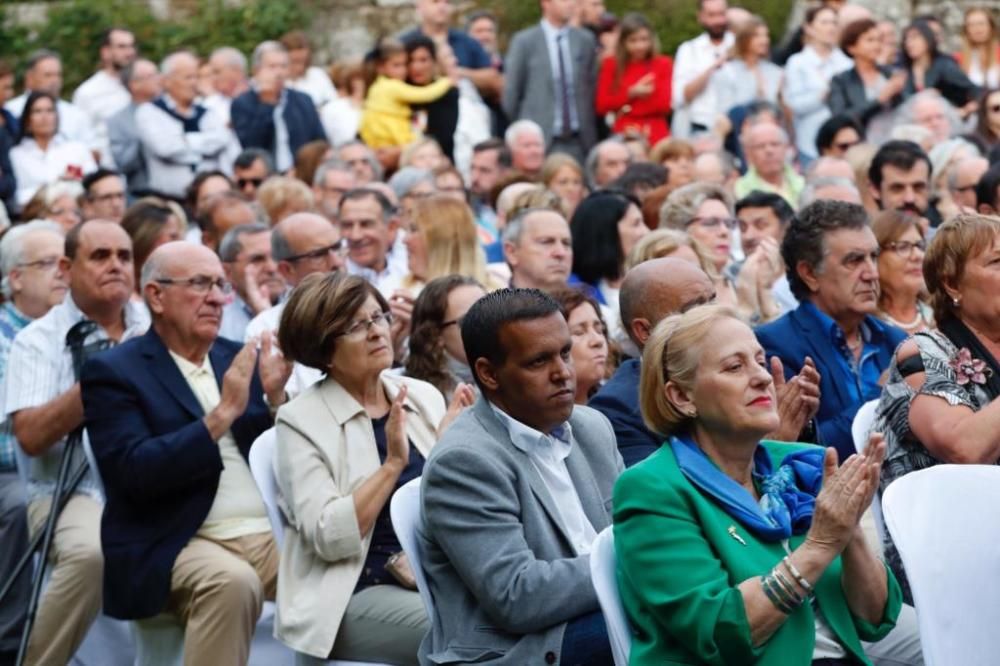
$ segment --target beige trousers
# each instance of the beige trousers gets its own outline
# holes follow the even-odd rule
[[[195,536],[178,555],[172,571],[171,591],[168,609],[176,614],[185,627],[184,666],[243,666],[247,663],[251,641],[265,599],[274,600],[276,587],[278,554],[271,532],[266,532],[218,542]]]
[[[27,648],[26,665],[67,665],[83,640],[101,609],[102,595],[103,559],[100,542],[100,522],[103,505],[88,496],[76,493],[67,503],[56,524],[50,553],[51,575],[42,597]],[[44,528],[52,498],[45,498],[31,503],[28,508],[29,523],[32,534]]]

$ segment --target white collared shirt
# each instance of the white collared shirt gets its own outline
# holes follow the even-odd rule
[[[690,123],[697,123],[709,128],[714,124],[716,109],[720,106],[711,85],[707,85],[703,91],[688,103],[684,99],[684,87],[704,72],[723,55],[728,53],[734,41],[734,35],[727,31],[719,44],[713,44],[707,33],[703,33],[697,37],[681,44],[677,51],[674,63],[672,83],[673,106],[675,110],[684,108]]]
[[[17,184],[15,199],[20,208],[28,203],[40,187],[53,183],[65,175],[68,167],[75,167],[80,169],[82,176],[97,170],[97,166],[89,149],[84,144],[67,138],[60,133],[53,137],[45,151],[32,139],[26,138],[10,150],[9,154]]]
[[[573,439],[571,427],[568,422],[561,426],[562,438],[554,433],[547,435],[520,422],[490,403],[492,409],[506,429],[515,447],[527,454],[541,477],[555,504],[574,549],[578,555],[589,553],[596,536],[596,532],[585,513],[579,496],[565,462],[571,451]]]
[[[302,78],[286,81],[286,87],[302,92],[310,96],[317,110],[338,97],[337,92],[328,76],[321,68],[314,66],[309,66]]]
[[[96,72],[76,89],[72,97],[72,103],[87,114],[94,125],[103,124],[119,111],[127,106],[131,101],[131,96],[119,78],[109,75],[103,69]]]
[[[575,81],[570,40],[571,25],[567,25],[562,28],[557,28],[543,18],[541,25],[546,42],[551,66],[553,86],[554,112],[553,135],[558,136],[564,132],[562,125],[562,97],[563,93],[560,83],[559,58],[559,49],[561,48],[565,72],[571,122],[571,132],[579,129],[578,109],[576,107]]]
[[[362,277],[368,281],[387,299],[391,297],[394,291],[400,288],[404,279],[409,273],[408,253],[404,241],[405,233],[397,230],[396,239],[390,247],[385,257],[386,267],[379,273],[373,269],[361,266],[348,259],[346,263],[348,273]]]
[[[32,322],[17,334],[11,347],[4,380],[0,388],[0,404],[3,408],[4,419],[11,419],[15,412],[44,405],[69,389],[76,383],[72,356],[65,339],[69,329],[86,318],[68,293],[63,302],[55,306],[44,316]],[[28,490],[29,500],[51,494],[54,488],[65,441],[65,436],[41,456],[32,458],[28,471]],[[121,342],[145,333],[150,323],[148,312],[139,304],[129,301],[123,310],[125,329]],[[93,473],[87,473],[77,490],[101,501],[101,490]],[[108,338],[107,332],[99,328],[85,340],[88,344]],[[76,456],[81,464],[84,458],[82,450],[78,448]]]
[[[89,117],[85,112],[75,105],[61,99],[57,100],[58,133],[67,139],[78,141],[91,150],[102,148],[98,134]],[[29,93],[25,92],[21,95],[8,101],[3,108],[20,120]]]

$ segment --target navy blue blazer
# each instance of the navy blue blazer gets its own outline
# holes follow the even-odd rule
[[[276,134],[274,122],[274,114],[275,106],[263,103],[255,90],[251,89],[234,99],[231,106],[231,123],[243,148],[259,148],[268,151],[274,160],[276,151]],[[305,144],[315,140],[328,140],[311,97],[305,93],[285,88],[286,101],[283,116],[288,132],[289,147],[293,161],[298,150]]]
[[[614,374],[591,399],[588,406],[604,414],[610,422],[615,434],[619,451],[627,468],[643,460],[658,449],[666,438],[655,433],[648,429],[643,421],[639,404],[639,384],[641,365],[639,359],[629,359],[620,365]]]
[[[104,612],[117,619],[149,618],[163,611],[167,604],[174,560],[202,525],[214,500],[223,466],[219,449],[203,422],[204,411],[160,338],[151,327],[148,333],[91,358],[80,372],[86,426],[107,495],[101,523],[101,537],[104,560]],[[254,373],[247,410],[232,424],[231,431],[244,458],[256,437],[273,424],[258,376]],[[242,345],[219,337],[208,353],[218,384]]]
[[[837,356],[838,352],[832,345],[827,331],[822,330],[820,322],[801,306],[778,319],[754,330],[768,357],[777,356],[782,362],[786,379],[800,372],[806,356],[812,357],[820,374],[821,399],[816,418],[821,443],[837,448],[841,462],[855,452],[851,428],[855,416],[862,403],[879,397],[881,389],[863,396],[861,401],[853,400],[846,386],[856,380],[847,375]],[[864,321],[872,333],[872,343],[879,346],[875,363],[881,373],[889,367],[896,348],[907,337],[904,331],[868,315]]]

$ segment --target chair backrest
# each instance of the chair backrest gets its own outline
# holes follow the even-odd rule
[[[249,465],[251,472],[265,505],[279,552],[283,544],[285,521],[277,502],[279,491],[274,470],[274,464],[276,444],[276,431],[273,427],[260,434],[252,445],[249,452]]]
[[[631,646],[631,633],[626,615],[621,600],[617,585],[616,570],[616,558],[612,527],[610,526],[602,530],[593,543],[590,555],[591,580],[596,592],[608,630],[615,666],[628,666]]]
[[[867,448],[869,436],[874,423],[879,400],[875,399],[864,403],[857,413],[852,423],[852,438],[857,452],[862,455]],[[877,493],[873,499],[871,509],[879,539],[884,542],[886,530],[880,499]]]
[[[940,465],[907,474],[890,484],[883,496],[886,525],[900,554],[914,598],[925,664],[932,666],[951,664],[977,666],[997,663],[996,640],[992,633],[1000,624],[1000,525],[996,518],[996,508],[1000,503],[1000,467],[989,465]]]
[[[420,487],[421,478],[419,477],[408,482],[398,489],[392,497],[390,504],[390,516],[396,536],[408,559],[416,580],[419,592],[429,619],[434,620],[434,602],[423,571],[418,544],[418,530],[422,523]]]

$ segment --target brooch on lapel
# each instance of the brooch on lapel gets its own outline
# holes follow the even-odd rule
[[[747,545],[746,541],[737,533],[735,525],[732,525],[728,527],[727,531],[730,536],[744,546],[748,546]]]

